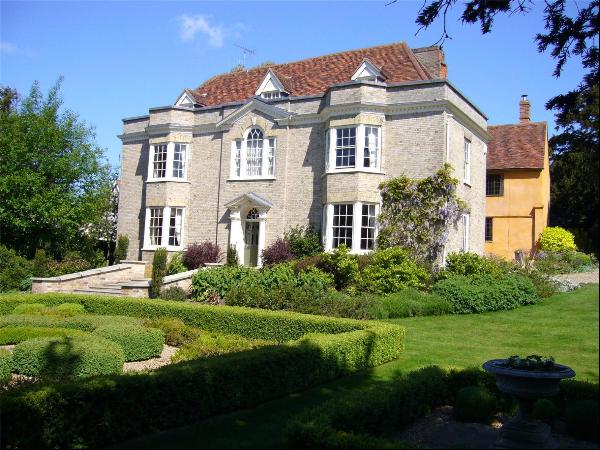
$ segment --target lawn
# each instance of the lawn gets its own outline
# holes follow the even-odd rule
[[[425,317],[390,320],[407,327],[406,350],[400,359],[373,369],[323,386],[267,403],[255,408],[221,416],[193,425],[126,443],[125,447],[150,448],[280,448],[285,446],[283,431],[289,418],[308,407],[316,405],[333,396],[342,395],[350,389],[361,389],[374,381],[388,379],[395,373],[434,364],[442,366],[478,366],[488,359],[516,354],[525,355],[534,353],[554,356],[558,361],[569,365],[577,371],[577,379],[598,382],[598,285],[591,285],[568,294],[560,294],[537,305],[524,307],[510,311],[476,315]]]

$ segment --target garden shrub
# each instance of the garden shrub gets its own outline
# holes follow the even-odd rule
[[[575,402],[567,407],[565,413],[565,419],[569,432],[574,436],[578,438],[587,440],[598,441],[599,406],[598,399],[592,400],[588,399]]]
[[[290,260],[294,257],[287,242],[281,238],[277,238],[274,242],[264,249],[261,254],[264,266],[269,266],[286,262]]]
[[[292,266],[295,273],[297,274],[309,269],[314,268],[318,268],[322,269],[324,267],[323,262],[323,254],[318,254],[316,255],[310,256],[294,261]]]
[[[4,383],[10,380],[12,372],[12,353],[4,349],[0,349],[0,387]]]
[[[22,314],[29,315],[54,315],[64,317],[70,317],[84,314],[84,309],[83,305],[74,303],[65,303],[52,307],[47,307],[46,305],[37,303],[25,304],[17,305],[12,313],[18,315]]]
[[[183,252],[176,252],[169,261],[167,268],[167,275],[172,275],[188,271],[187,267],[183,264]]]
[[[558,292],[558,288],[557,283],[553,280],[547,275],[535,269],[528,271],[521,271],[519,272],[530,279],[534,286],[536,294],[539,298],[546,298],[550,297]]]
[[[475,253],[469,252],[457,252],[448,254],[446,261],[446,265],[439,275],[439,278],[447,278],[456,275],[468,276],[475,275],[488,275],[496,277],[501,277],[515,270],[516,266],[512,263],[493,256],[481,256]]]
[[[87,333],[83,331],[75,329],[55,327],[2,327],[0,330],[0,345],[16,344],[30,339],[42,337],[69,337],[86,335]]]
[[[320,263],[318,267],[333,276],[336,289],[341,290],[348,287],[356,282],[359,276],[358,265],[356,255],[352,255],[349,253],[350,249],[344,245],[341,245],[329,253],[325,253],[322,255]]]
[[[124,353],[120,346],[113,342],[99,337],[85,336],[77,336],[75,337],[53,338],[41,338],[31,339],[17,344],[13,350],[13,370],[19,374],[56,380],[62,380],[75,377],[84,377],[103,374],[121,373],[124,361]]]
[[[13,311],[13,314],[22,314],[37,315],[41,315],[49,309],[46,305],[39,303],[30,303],[28,304],[23,304],[17,305]]]
[[[33,266],[31,262],[20,256],[13,250],[8,248],[1,244],[0,245],[0,292],[4,292],[14,290],[19,290],[24,280],[28,279],[33,274]]]
[[[319,254],[324,250],[321,241],[319,233],[315,232],[311,226],[296,226],[289,229],[284,235],[284,239],[288,244],[291,252],[295,258],[302,258]]]
[[[118,264],[127,259],[127,256],[129,244],[129,237],[126,235],[119,235],[117,239],[116,247],[115,252],[115,264]]]
[[[46,253],[44,249],[36,249],[34,256],[33,263],[33,275],[36,277],[48,277],[48,270],[47,266],[50,258],[46,256]]]
[[[387,318],[395,318],[451,314],[455,308],[452,303],[436,295],[410,288],[399,292],[385,296],[377,297],[377,300],[381,305],[386,314]],[[380,319],[385,317],[376,317]]]
[[[510,274],[501,278],[497,278],[487,275],[466,277],[462,276],[453,276],[437,282],[433,287],[432,292],[454,305],[454,313],[458,314],[479,313],[487,311],[508,310],[523,305],[534,304],[538,300],[533,283],[526,277],[515,274]]]
[[[226,261],[226,265],[229,266],[238,266],[239,264],[239,259],[236,247],[233,245],[229,245],[227,250]]]
[[[577,250],[574,240],[574,235],[565,229],[560,227],[545,227],[540,236],[539,242],[541,250],[555,252],[564,252]]]
[[[272,341],[253,339],[248,339],[238,335],[230,335],[217,333],[201,332],[199,336],[192,342],[184,345],[176,352],[171,359],[174,362],[186,361],[201,358],[245,351],[276,344],[276,342]]]
[[[49,328],[54,327],[74,329],[78,329],[82,331],[92,331],[100,326],[117,324],[128,325],[136,325],[140,323],[140,320],[132,317],[104,315],[95,315],[89,314],[70,317],[62,317],[54,315],[28,315],[13,314],[9,315],[0,315],[0,327],[36,327]]]
[[[575,251],[559,252],[549,252],[543,251],[537,253],[534,265],[536,270],[544,274],[550,275],[588,271],[592,269],[597,263],[596,259],[591,255]]]
[[[497,402],[495,397],[485,388],[481,386],[473,386],[469,387],[465,387],[459,390],[456,399],[454,407],[454,415],[461,421],[471,422],[488,423],[497,410]]]
[[[558,408],[552,400],[548,399],[538,399],[533,405],[531,413],[531,417],[540,421],[548,423],[552,423],[558,416],[559,411]]]
[[[423,289],[428,286],[431,276],[427,269],[417,263],[412,259],[407,251],[399,247],[391,247],[381,250],[377,250],[371,254],[370,260],[362,272],[360,285],[365,290],[380,294],[385,294],[397,292],[403,289],[410,288]]]
[[[83,257],[77,252],[69,252],[61,261],[49,259],[46,261],[45,276],[50,277],[55,277],[64,275],[89,270],[97,266]]]
[[[215,263],[219,262],[221,253],[218,245],[210,241],[205,241],[201,243],[195,243],[191,245],[184,251],[182,259],[183,264],[190,270],[196,269],[204,266],[208,263]]]
[[[160,298],[165,300],[182,301],[186,300],[188,298],[188,294],[186,290],[178,286],[172,286],[161,290]]]
[[[153,258],[152,269],[152,277],[150,282],[150,286],[149,293],[150,298],[159,298],[162,287],[164,278],[166,274],[168,253],[166,248],[160,248],[155,251]]]
[[[162,352],[165,339],[164,333],[160,329],[131,325],[106,325],[101,327],[96,328],[92,334],[107,339],[116,343],[123,349],[125,357],[125,361],[137,361],[159,356]]]
[[[162,330],[165,336],[165,344],[178,347],[185,344],[189,344],[199,337],[203,330],[186,325],[182,320],[173,318],[157,318],[155,319],[148,319],[144,321],[144,326],[155,328]]]
[[[253,269],[242,266],[225,266],[223,267],[217,267],[199,271],[192,276],[192,298],[199,300],[206,300],[208,294],[213,292],[223,298],[227,292],[234,284],[248,276]]]

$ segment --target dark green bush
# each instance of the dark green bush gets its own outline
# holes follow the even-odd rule
[[[15,251],[0,244],[0,292],[4,292],[14,290],[20,290],[22,282],[32,276],[33,270],[33,266],[32,262],[18,255]]]
[[[168,253],[165,248],[160,248],[155,251],[153,258],[152,269],[152,278],[150,282],[150,290],[149,294],[150,298],[159,298],[163,283],[163,280],[166,274]]]
[[[514,271],[517,267],[512,263],[496,257],[488,256],[481,256],[475,253],[469,252],[458,252],[449,254],[446,259],[446,265],[443,270],[439,273],[439,278],[443,279],[458,275],[466,276],[481,275],[489,275],[495,277],[500,277]]]
[[[13,350],[13,368],[16,373],[55,380],[62,380],[77,377],[85,377],[102,374],[112,374],[121,372],[124,361],[124,352],[116,343],[99,337],[85,336],[53,338],[37,338],[18,343]]]
[[[454,306],[454,313],[463,314],[512,309],[522,305],[533,304],[538,300],[533,283],[528,278],[515,274],[511,274],[498,278],[487,275],[466,277],[462,276],[453,276],[438,282],[433,286],[432,292],[445,300],[451,302]]]
[[[548,423],[552,423],[558,416],[559,411],[558,408],[552,400],[546,399],[539,399],[534,403],[531,414],[532,418]]]
[[[470,422],[488,423],[497,410],[497,399],[487,389],[481,386],[473,386],[463,388],[458,391],[456,401],[454,407],[454,415],[460,420]]]
[[[391,247],[381,250],[377,250],[371,254],[369,261],[362,272],[361,276],[360,287],[364,290],[379,294],[387,294],[397,292],[407,288],[424,289],[429,285],[431,275],[426,268],[416,263],[410,256],[409,252],[399,247]]]
[[[239,259],[236,247],[232,245],[229,245],[227,250],[226,261],[226,265],[229,266],[238,266],[239,264]]]
[[[230,335],[217,333],[201,332],[199,336],[192,342],[181,347],[172,358],[173,362],[187,361],[195,359],[245,351],[276,344],[276,341],[271,341],[255,339],[249,339],[236,335]]]
[[[567,406],[565,413],[565,418],[569,432],[574,436],[578,438],[587,440],[598,441],[599,406],[598,399],[594,400],[585,400],[579,401]]]
[[[185,344],[189,344],[201,336],[202,330],[187,325],[179,319],[169,318],[158,318],[156,319],[148,319],[144,321],[144,326],[155,328],[162,330],[165,336],[165,344],[178,347]]]
[[[24,341],[30,339],[42,337],[64,337],[81,336],[88,333],[75,329],[54,327],[50,328],[38,327],[2,327],[0,330],[0,345],[16,344]]]
[[[8,351],[4,349],[0,349],[0,386],[9,380],[11,376],[12,372],[12,354]]]
[[[131,325],[105,325],[96,329],[92,334],[107,339],[116,343],[123,349],[125,357],[125,361],[137,361],[159,356],[162,352],[165,339],[164,333],[160,329]]]
[[[90,261],[77,252],[69,252],[61,261],[49,259],[46,262],[46,277],[55,277],[67,274],[89,270],[96,267],[94,260]]]
[[[385,296],[377,297],[377,301],[380,303],[388,318],[397,318],[419,316],[424,316],[450,314],[453,312],[454,308],[453,304],[436,295],[414,289],[407,289]]]
[[[126,235],[118,235],[115,253],[115,264],[118,264],[127,259],[128,248],[129,244],[129,237]]]
[[[290,228],[290,230],[284,234],[284,239],[288,244],[291,252],[295,258],[302,258],[319,254],[323,251],[323,247],[321,243],[321,239],[319,233],[315,232],[311,226],[297,226]]]
[[[230,288],[239,281],[251,275],[252,269],[246,267],[235,265],[218,267],[201,270],[194,274],[192,280],[192,298],[199,300],[205,300],[210,292],[218,294],[222,299]]]
[[[358,281],[359,275],[357,256],[349,253],[350,250],[345,245],[341,245],[331,252],[322,254],[318,268],[333,276],[336,289],[341,290],[346,288],[352,285]]]
[[[188,298],[188,294],[185,289],[178,286],[173,286],[161,290],[160,298],[165,300],[182,301],[186,300]]]

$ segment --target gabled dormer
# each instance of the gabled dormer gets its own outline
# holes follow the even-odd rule
[[[365,58],[361,64],[354,73],[350,79],[353,80],[384,81],[385,77],[382,73],[380,69],[375,66],[375,65]]]
[[[261,84],[255,93],[256,96],[259,96],[265,99],[275,99],[290,95],[284,86],[271,69],[269,69],[263,80]]]
[[[175,102],[175,106],[191,107],[198,106],[204,106],[196,100],[193,94],[190,89],[185,89],[180,95]]]

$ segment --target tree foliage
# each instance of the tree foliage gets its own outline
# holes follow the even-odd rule
[[[456,225],[462,215],[468,211],[466,204],[456,195],[458,180],[452,177],[452,168],[448,163],[444,167],[431,176],[423,179],[412,179],[405,176],[401,176],[381,183],[379,187],[381,191],[381,213],[378,218],[380,230],[378,237],[378,245],[383,248],[399,246],[409,250],[417,260],[431,265],[438,261],[449,234],[451,226]]]
[[[16,102],[17,94],[12,90],[3,88],[0,115],[0,242],[25,256],[32,257],[37,248],[46,248],[56,257],[62,257],[68,249],[77,249],[83,241],[95,239],[93,230],[104,221],[111,206],[111,199],[113,175],[105,159],[103,151],[95,142],[92,128],[81,122],[73,111],[62,109],[59,80],[44,97],[36,81],[23,101]]]

